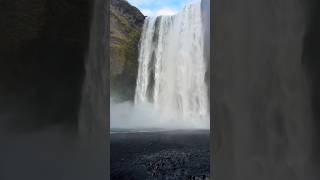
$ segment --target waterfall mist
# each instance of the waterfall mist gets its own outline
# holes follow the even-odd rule
[[[201,7],[201,2],[185,6],[181,12],[173,16],[169,16],[147,17],[144,24],[140,42],[139,59],[138,57],[139,66],[136,84],[136,90],[134,99],[134,103],[125,102],[123,103],[111,103],[111,127],[158,128],[209,128],[209,108],[208,85],[205,80],[207,68],[207,61],[204,54],[204,34]]]

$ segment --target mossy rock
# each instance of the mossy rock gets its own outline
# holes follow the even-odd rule
[[[139,50],[138,50],[141,33],[144,19],[144,15],[136,8],[130,5],[127,1],[121,0],[112,0],[111,2],[110,25],[111,23],[110,36],[110,74],[111,96],[118,96],[118,99],[127,100],[133,100],[136,83],[137,74],[138,70],[138,60]]]

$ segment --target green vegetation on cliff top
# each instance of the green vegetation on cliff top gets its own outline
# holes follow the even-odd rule
[[[122,8],[127,8],[131,6],[127,6],[121,7],[111,7],[110,22],[111,22],[110,37],[111,38],[110,47],[111,56],[110,58],[111,64],[110,73],[111,77],[110,81],[111,89],[111,96],[121,96],[121,100],[132,100],[134,95],[135,85],[138,69],[138,55],[139,51],[138,49],[142,28],[142,22],[137,23],[136,19],[143,18],[144,20],[144,16],[136,9],[130,9],[130,11]]]

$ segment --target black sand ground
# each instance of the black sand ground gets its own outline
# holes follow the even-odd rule
[[[177,131],[151,132],[112,133],[111,135],[111,152],[110,156],[111,162],[111,180],[152,180],[177,180],[200,179],[209,179],[210,167],[209,131],[201,130],[194,131],[190,130],[181,130]]]

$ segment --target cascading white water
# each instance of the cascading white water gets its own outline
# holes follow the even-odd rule
[[[151,103],[157,111],[159,111],[163,119],[171,121],[175,120],[184,123],[200,124],[201,127],[208,127],[209,121],[209,106],[208,89],[205,80],[205,76],[207,68],[207,63],[204,56],[204,34],[201,16],[201,8],[200,3],[188,5],[179,13],[173,16],[168,16],[148,17],[145,21],[140,42],[139,66],[135,96],[135,105],[146,103]]]

